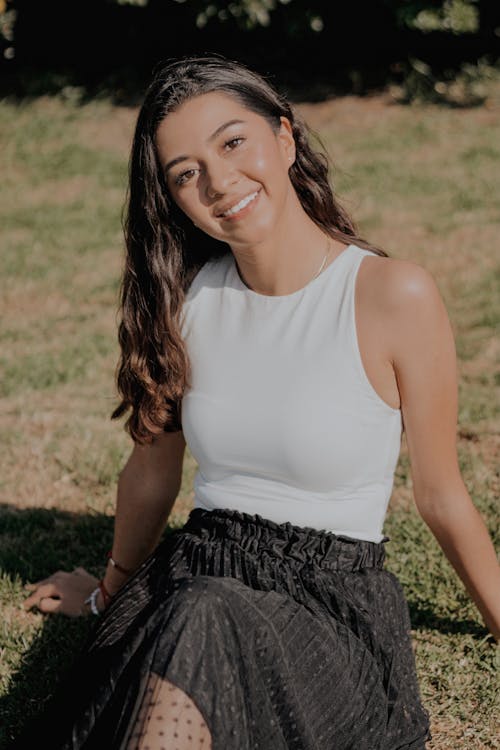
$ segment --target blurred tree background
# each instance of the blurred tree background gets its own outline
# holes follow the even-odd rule
[[[156,62],[181,55],[213,52],[239,59],[265,74],[271,71],[279,83],[302,98],[320,99],[329,93],[352,93],[361,95],[391,83],[400,87],[401,99],[454,99],[458,104],[457,81],[464,104],[479,103],[484,99],[484,83],[498,66],[500,41],[500,2],[496,0],[354,0],[345,3],[328,0],[153,0],[37,0],[0,0],[1,94],[21,97],[63,91],[76,98],[102,94],[111,95],[115,101],[130,101],[141,92]]]

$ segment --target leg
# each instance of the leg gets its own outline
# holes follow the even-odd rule
[[[313,750],[330,747],[340,750],[385,750],[384,739],[387,716],[387,697],[383,689],[380,672],[373,656],[347,628],[333,619],[320,617],[287,595],[274,591],[254,590],[233,577],[198,576],[183,581],[169,601],[170,616],[162,618],[162,632],[157,639],[157,658],[151,669],[194,698],[209,726],[214,748],[226,750]]]
[[[125,750],[184,750],[212,748],[227,750],[313,750],[330,747],[340,750],[386,750],[385,733],[388,706],[379,668],[373,656],[347,628],[333,619],[320,617],[288,596],[274,591],[255,590],[230,577],[199,576],[181,580],[170,596],[160,603],[149,626],[154,651],[149,657],[137,713],[142,715],[142,721],[134,722],[135,742]],[[198,717],[198,730],[203,730],[197,741],[188,722],[191,714]],[[200,716],[205,718],[207,727],[202,727]],[[186,705],[197,706],[188,711]]]
[[[212,744],[209,730],[202,716],[193,701],[180,689],[170,682],[151,672],[146,690],[146,695],[141,707],[129,742],[126,750],[211,750]]]

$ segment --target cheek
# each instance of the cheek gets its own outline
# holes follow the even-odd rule
[[[287,191],[288,181],[288,174],[287,165],[283,164],[282,155],[273,143],[271,146],[261,146],[256,149],[253,160],[253,170],[252,175],[254,179],[262,183],[266,193],[276,199],[278,199]]]
[[[254,152],[251,156],[251,162],[253,166],[253,170],[256,177],[260,177],[264,181],[274,182],[278,181],[282,167],[278,152],[275,148],[271,148],[269,145],[263,144],[256,147]]]
[[[208,208],[201,203],[198,188],[194,187],[181,192],[183,194],[178,196],[174,200],[177,206],[184,214],[196,227],[215,239],[221,239],[222,235],[219,227],[217,223],[211,215]]]
[[[254,169],[256,176],[265,177],[267,172],[270,168],[270,161],[269,155],[263,149],[259,149],[255,155],[255,159],[253,161]]]
[[[183,190],[173,199],[177,206],[188,218],[196,223],[199,223],[200,215],[200,206],[199,197],[196,190]]]

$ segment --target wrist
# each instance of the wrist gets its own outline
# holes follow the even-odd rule
[[[115,595],[128,579],[129,578],[120,573],[116,574],[115,570],[111,568],[111,569],[108,568],[102,578],[102,580],[107,591],[111,596]]]
[[[126,567],[121,564],[115,560],[113,556],[112,549],[107,552],[107,561],[110,566],[115,570],[123,574],[128,578],[133,574],[134,570]]]
[[[107,554],[106,569],[103,577],[107,590],[113,595],[125,584],[128,579],[132,577],[134,571],[119,564],[112,556],[111,549]]]
[[[110,592],[105,584],[103,579],[101,579],[98,584],[99,592],[98,597],[102,604],[103,609],[107,608],[113,596],[111,592]]]
[[[84,609],[82,609],[82,614],[92,614],[97,616],[102,612],[104,608],[104,604],[102,598],[101,592],[99,586],[94,589],[84,601]]]
[[[100,613],[102,613],[106,608],[106,603],[102,594],[102,593],[100,588],[96,596],[96,605],[99,612]]]
[[[98,583],[98,585],[83,602],[88,607],[87,612],[90,612],[95,615],[101,614],[107,607],[112,597],[105,585],[102,579]]]

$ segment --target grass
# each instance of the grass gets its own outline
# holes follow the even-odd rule
[[[4,746],[49,696],[89,631],[91,620],[71,620],[22,611],[23,583],[81,565],[98,575],[111,540],[116,479],[131,448],[129,437],[108,417],[116,402],[113,379],[117,356],[116,325],[117,293],[123,258],[120,218],[125,189],[126,165],[136,111],[100,101],[78,107],[55,98],[42,98],[26,104],[0,103],[0,136],[4,145],[0,209],[3,237],[0,272],[3,282],[0,363],[1,370],[0,599],[3,614],[0,629],[0,746]],[[433,272],[445,300],[456,338],[460,372],[458,442],[460,467],[471,496],[481,511],[496,545],[500,542],[498,507],[499,389],[498,300],[500,273],[498,261],[500,134],[500,85],[495,85],[485,107],[461,110],[420,105],[406,107],[389,102],[385,95],[364,99],[351,97],[300,107],[304,116],[320,134],[334,159],[333,184],[360,225],[361,234],[394,255],[415,260]],[[403,442],[387,522],[388,568],[399,576],[409,602],[418,672],[424,701],[431,714],[433,737],[429,750],[499,748],[498,650],[493,648],[477,610],[412,503],[412,481],[407,449]],[[168,528],[181,525],[191,507],[194,461],[188,450],[181,489]]]

